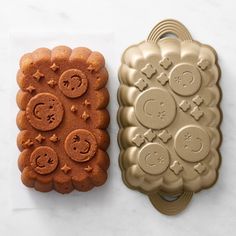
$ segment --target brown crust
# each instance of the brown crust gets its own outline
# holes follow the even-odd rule
[[[104,184],[107,178],[107,170],[109,166],[109,158],[106,152],[110,142],[109,135],[106,130],[109,123],[109,114],[106,108],[109,102],[109,95],[108,91],[105,87],[108,79],[108,75],[105,65],[104,57],[98,52],[92,52],[89,48],[79,47],[72,50],[65,46],[58,46],[51,50],[44,48],[36,49],[34,52],[23,55],[20,61],[20,69],[17,73],[17,82],[20,88],[16,97],[17,104],[20,109],[16,119],[17,125],[20,130],[17,139],[17,145],[21,153],[18,159],[18,167],[22,173],[21,178],[23,183],[29,187],[33,187],[37,190],[43,192],[54,190],[61,193],[68,193],[75,189],[82,191],[88,191],[94,187]],[[92,156],[87,161],[81,162],[76,161],[67,154],[64,148],[64,144],[67,137],[74,130],[87,130],[96,139],[96,153],[93,149]],[[72,147],[81,147],[85,153],[90,146],[85,136],[80,137],[77,141],[81,143]],[[83,88],[83,92],[73,92],[73,96],[71,96],[67,86],[67,92],[63,93],[63,84],[68,85],[65,83],[70,83],[71,91],[78,88],[81,84],[86,83]],[[63,72],[72,70],[67,74],[59,87],[59,81]],[[47,154],[52,154],[53,152],[47,150],[54,150],[56,154],[51,158],[47,156],[45,160],[42,155]],[[47,147],[39,152],[32,154],[38,147]],[[72,76],[74,70],[76,78],[72,81]],[[53,162],[58,159],[58,163]],[[82,81],[77,82],[82,78]],[[40,94],[44,96],[37,96]],[[86,140],[79,140],[82,138]]]

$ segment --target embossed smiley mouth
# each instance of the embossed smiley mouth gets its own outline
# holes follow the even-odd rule
[[[41,120],[42,118],[40,114],[40,107],[45,105],[45,103],[39,103],[35,105],[33,109],[33,113],[35,117]]]
[[[77,143],[77,147],[73,147],[73,150],[76,151],[77,151],[78,149],[79,153],[84,154],[88,153],[90,149],[91,145],[89,141],[85,139],[83,140],[82,141],[79,135],[75,135],[74,139],[73,137],[73,142],[74,144]]]
[[[91,144],[86,140],[84,140],[83,148],[80,152],[81,154],[85,154],[89,152]]]
[[[184,147],[186,149],[188,149],[192,152],[196,153],[201,152],[202,148],[203,150],[203,145],[202,140],[198,137],[197,136],[196,141],[193,146],[192,144],[190,148],[190,146],[186,144]]]

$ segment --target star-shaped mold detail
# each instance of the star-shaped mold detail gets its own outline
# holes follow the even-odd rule
[[[163,130],[159,135],[158,133],[158,137],[165,143],[167,143],[169,140],[170,138],[171,140],[172,136],[167,130]]]
[[[136,88],[137,87],[140,91],[143,91],[148,85],[145,81],[145,80],[141,78],[134,84]]]
[[[87,121],[90,117],[90,115],[85,111],[84,111],[81,117],[84,121]]]
[[[185,113],[189,108],[190,110],[190,106],[191,106],[189,102],[185,100],[181,101],[181,103],[179,105],[179,106]]]
[[[210,63],[209,62],[207,59],[202,59],[197,63],[199,64],[197,64],[200,69],[204,71],[205,70],[208,68]]]
[[[59,141],[59,139],[56,134],[54,134],[48,139],[52,142],[55,143]]]
[[[167,57],[164,58],[159,62],[162,67],[166,70],[172,65],[172,61]]]
[[[194,166],[194,170],[198,172],[200,174],[202,174],[205,170],[206,168],[204,164],[200,163],[198,163],[198,164]]]
[[[35,91],[35,87],[31,85],[30,85],[26,88],[26,92],[27,90],[30,94],[31,93]]]
[[[35,138],[35,139],[38,143],[42,143],[46,138],[39,133]]]
[[[63,167],[61,167],[61,170],[66,174],[72,169],[66,164],[65,163]]]
[[[200,107],[195,106],[191,112],[190,113],[192,117],[196,120],[199,120],[204,114],[204,112],[203,111],[198,108]]]
[[[140,147],[145,141],[144,137],[140,134],[136,134],[134,138],[133,137],[132,141],[136,146]]]
[[[50,65],[50,69],[55,72],[59,69],[59,66],[56,65],[56,63],[53,63],[51,67]]]
[[[31,139],[27,139],[25,142],[24,141],[22,145],[24,148],[28,148],[32,146],[33,146],[34,143],[33,142]]]
[[[90,172],[94,169],[89,165],[83,169],[87,172]]]
[[[72,110],[70,111],[74,113],[78,111],[78,107],[77,109],[76,105],[72,105],[70,110]]]
[[[151,142],[156,138],[156,134],[150,129],[148,130],[144,133],[144,137],[150,142]]]
[[[183,167],[178,161],[174,161],[172,165],[171,164],[170,169],[176,174],[174,175],[178,175],[181,171],[183,171],[184,168]]]
[[[52,88],[54,88],[57,83],[54,79],[52,79],[48,81],[47,84]]]
[[[169,79],[166,73],[161,73],[157,78],[157,80],[162,84],[160,85],[165,85],[168,81]]]
[[[149,80],[155,73],[156,75],[156,71],[157,72],[155,68],[154,69],[152,65],[148,63],[149,64],[146,64],[144,68],[141,69],[141,72],[146,75],[146,76]]]
[[[203,99],[200,95],[196,95],[192,100],[195,104],[199,106],[200,105],[203,103]]]
[[[40,81],[41,78],[44,78],[44,74],[40,73],[40,72],[38,69],[33,75],[34,78],[38,81]]]
[[[83,105],[87,107],[91,105],[91,104],[86,98],[83,103]]]

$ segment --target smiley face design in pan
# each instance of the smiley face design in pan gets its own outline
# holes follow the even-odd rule
[[[210,149],[210,142],[209,135],[200,126],[196,126],[190,125],[184,127],[178,131],[175,138],[174,145],[176,151],[182,159],[191,162],[195,162],[203,160],[208,154]]]
[[[70,70],[66,70],[61,76],[59,80],[59,87],[63,94],[68,97],[72,98],[76,98],[81,96],[87,91],[88,85],[88,81],[85,74],[81,71],[77,69],[68,69]]]
[[[170,85],[174,92],[180,95],[185,96],[189,96],[195,94],[199,89],[201,85],[201,76],[197,68],[190,64],[186,63],[184,63],[176,65],[170,73]]]
[[[48,93],[39,93],[30,100],[27,106],[26,110],[26,114],[29,121],[32,126],[37,129],[43,131],[47,131],[55,129],[61,122],[63,118],[64,110],[62,105],[58,98],[52,94]]]
[[[78,129],[73,131],[67,136],[67,137],[65,141],[65,148],[66,152],[71,159],[78,162],[85,162],[91,159],[95,154],[97,150],[97,143],[95,137],[92,133],[87,130],[83,129]]]
[[[147,173],[153,175],[157,175],[162,173],[168,168],[169,164],[169,154],[167,150],[167,149],[160,144],[154,143],[156,144],[150,143],[149,143],[140,150],[139,157],[139,166]]]
[[[156,129],[160,129],[165,127],[169,125],[174,120],[176,113],[176,105],[174,100],[172,96],[166,91],[160,88],[152,88],[148,90],[147,90],[138,96],[135,107],[135,113],[137,118],[140,122],[142,124],[147,127]]]

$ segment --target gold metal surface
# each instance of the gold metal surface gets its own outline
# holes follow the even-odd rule
[[[118,120],[120,127],[118,138],[120,149],[120,165],[124,182],[130,188],[138,190],[148,195],[154,206],[161,212],[169,215],[178,213],[185,208],[194,193],[211,186],[216,182],[220,160],[219,148],[221,140],[219,126],[221,119],[219,104],[221,96],[218,84],[220,72],[215,51],[211,47],[193,40],[185,27],[179,22],[172,20],[163,21],[155,27],[149,35],[148,40],[132,46],[125,51],[122,57],[122,62],[119,72],[120,87],[118,93],[118,99],[120,106],[118,113]],[[164,195],[180,195],[175,202],[170,202],[159,196]],[[161,37],[167,33],[173,33],[177,37]]]

